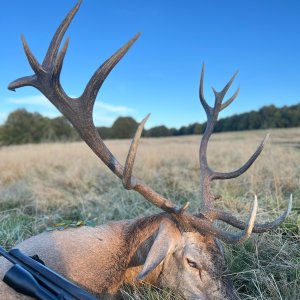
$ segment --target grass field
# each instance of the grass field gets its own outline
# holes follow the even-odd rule
[[[4,147],[0,149],[0,245],[8,248],[24,239],[50,228],[59,223],[83,221],[99,224],[109,221],[148,215],[158,211],[134,191],[125,191],[118,179],[114,177],[84,143],[61,143]],[[259,206],[257,219],[264,222],[278,216],[286,208],[291,192],[294,199],[293,209],[289,218],[280,228],[269,233],[255,235],[242,246],[226,246],[226,256],[235,287],[239,292],[242,299],[300,299],[300,127],[294,129],[270,130],[271,136],[265,149],[254,165],[243,175],[236,179],[214,183],[214,190],[223,197],[216,203],[217,207],[230,211],[245,220],[252,205],[253,193],[258,194]],[[199,167],[198,160],[199,136],[169,138],[143,139],[139,148],[134,173],[155,190],[178,203],[191,202],[190,211],[195,213],[199,205]],[[209,145],[208,154],[209,163],[214,168],[221,171],[229,171],[242,165],[255,150],[266,132],[262,131],[214,134]],[[129,299],[177,299],[167,291],[161,292],[145,289],[124,291],[124,298]],[[130,140],[107,141],[109,148],[123,164],[130,144]],[[219,225],[231,229],[226,224]]]

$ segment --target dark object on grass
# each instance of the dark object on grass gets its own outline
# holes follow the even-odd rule
[[[0,254],[15,265],[6,273],[3,281],[18,292],[35,298],[41,300],[96,300],[97,298],[53,271],[44,265],[38,256],[30,257],[24,254],[19,249],[13,249],[7,252],[2,248],[0,246]]]

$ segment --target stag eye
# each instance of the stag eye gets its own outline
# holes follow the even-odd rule
[[[191,268],[197,268],[197,264],[194,262],[188,259],[187,258],[187,262]]]

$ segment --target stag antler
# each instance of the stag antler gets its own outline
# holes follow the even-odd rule
[[[82,95],[77,98],[70,98],[64,91],[60,83],[60,75],[68,44],[68,37],[60,52],[58,52],[62,39],[73,18],[81,5],[80,0],[68,14],[58,28],[53,37],[42,65],[40,65],[30,50],[23,36],[22,39],[24,49],[29,62],[35,74],[18,79],[9,84],[8,89],[13,90],[25,86],[33,86],[42,92],[49,100],[70,122],[78,132],[82,138],[92,150],[105,164],[113,173],[121,179],[125,188],[136,190],[152,203],[158,207],[170,213],[175,213],[181,209],[168,200],[151,189],[138,179],[131,175],[135,156],[143,127],[149,116],[144,119],[138,129],[129,151],[125,166],[124,168],[105,145],[94,125],[92,113],[94,104],[98,93],[104,81],[110,72],[114,67],[122,58],[140,35],[139,33],[135,36],[100,66],[89,81]]]
[[[218,172],[215,171],[210,168],[207,161],[207,148],[209,139],[212,133],[219,114],[220,112],[234,101],[239,93],[240,86],[233,95],[233,96],[223,103],[224,97],[232,84],[238,72],[236,72],[220,93],[218,92],[213,88],[212,88],[215,95],[215,102],[214,107],[209,106],[205,99],[203,91],[204,73],[204,65],[203,63],[200,80],[199,97],[207,116],[207,125],[201,141],[199,154],[200,168],[200,185],[202,200],[201,214],[212,221],[218,219],[228,223],[240,229],[244,229],[247,225],[245,223],[238,220],[233,216],[228,213],[219,211],[214,208],[214,202],[218,197],[213,194],[211,190],[211,182],[217,179],[221,179],[221,180],[234,178],[239,176],[246,172],[255,161],[261,153],[268,138],[269,134],[266,135],[254,153],[244,165],[238,169],[234,171],[226,173]],[[263,232],[277,227],[288,215],[292,206],[292,195],[291,195],[287,210],[277,219],[275,221],[263,224],[254,225],[252,232]],[[255,201],[257,201],[256,196],[255,197]]]
[[[40,90],[59,111],[67,118],[87,144],[112,172],[122,180],[123,186],[127,189],[134,189],[154,205],[171,214],[188,230],[198,230],[203,233],[215,236],[228,243],[236,243],[241,242],[248,238],[253,228],[257,209],[257,202],[256,197],[251,215],[247,224],[240,222],[237,227],[243,229],[240,234],[235,235],[223,231],[213,226],[212,222],[207,213],[212,211],[222,220],[226,221],[228,215],[212,209],[211,201],[212,197],[208,185],[211,180],[224,177],[223,173],[213,173],[209,168],[206,161],[206,147],[219,111],[231,103],[238,93],[222,105],[221,103],[230,84],[220,93],[215,92],[217,101],[214,108],[209,107],[204,99],[202,84],[200,86],[201,101],[206,111],[209,122],[201,144],[200,159],[203,186],[207,187],[202,194],[204,202],[203,214],[196,216],[187,213],[188,202],[181,207],[177,207],[173,202],[154,191],[140,180],[132,175],[133,166],[140,138],[149,114],[140,124],[130,147],[125,166],[121,165],[104,143],[94,125],[92,116],[94,104],[98,93],[104,81],[112,69],[122,58],[140,35],[139,33],[100,66],[89,81],[82,95],[77,98],[70,98],[64,91],[60,83],[60,75],[68,44],[68,38],[59,53],[58,51],[63,37],[74,16],[80,7],[80,0],[69,13],[59,27],[53,37],[42,65],[40,65],[30,50],[23,36],[22,38],[23,46],[29,62],[35,74],[18,79],[9,84],[8,89],[13,90],[25,86],[32,86]],[[230,224],[236,224],[235,220],[231,219]],[[228,178],[236,177],[232,175]],[[203,75],[201,80],[203,84]]]

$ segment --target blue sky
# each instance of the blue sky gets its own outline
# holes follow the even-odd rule
[[[146,128],[162,124],[172,127],[177,127],[195,122],[205,122],[205,114],[198,99],[199,79],[202,62],[205,62],[205,96],[211,104],[213,100],[212,85],[219,91],[238,68],[239,74],[229,92],[228,98],[240,84],[241,91],[237,100],[221,113],[221,117],[257,109],[265,105],[273,104],[280,106],[300,103],[300,1],[282,0],[209,0],[205,1],[195,0],[184,1],[174,0],[129,1],[113,0],[84,0],[66,35],[70,37],[70,42],[63,68],[61,82],[66,92],[72,96],[80,96],[88,80],[99,65],[138,32],[142,32],[141,37],[111,73],[102,87],[98,96],[94,112],[94,118],[96,125],[110,126],[119,115],[129,115],[140,121],[148,112],[152,113]],[[18,108],[25,108],[30,111],[36,111],[51,117],[59,115],[58,111],[34,89],[30,87],[19,89],[14,93],[7,90],[8,83],[19,77],[32,74],[21,44],[20,33],[24,34],[31,50],[39,61],[43,59],[52,35],[69,10],[75,5],[76,1],[24,0],[1,1],[0,22],[1,43],[0,74],[0,123],[4,122],[8,113]]]

